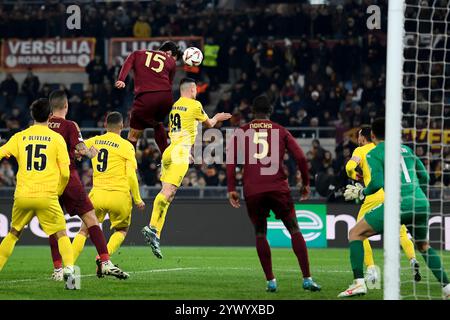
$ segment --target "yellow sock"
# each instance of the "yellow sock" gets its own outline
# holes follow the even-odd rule
[[[158,194],[155,199],[153,205],[153,209],[150,224],[150,226],[156,229],[158,237],[160,236],[165,220],[168,208],[170,204],[170,203],[162,193],[158,193]]]
[[[15,245],[18,240],[18,238],[14,235],[12,233],[8,233],[1,243],[0,246],[0,271],[1,271],[8,260],[14,249]]]
[[[405,225],[402,225],[400,231],[400,243],[409,261],[410,259],[416,258],[414,246],[413,242],[408,238],[407,229]]]
[[[78,233],[75,237],[72,242],[73,254],[74,258],[73,259],[74,263],[76,262],[84,247],[86,240],[86,236],[82,235],[83,234]]]
[[[364,253],[364,262],[367,267],[372,266],[374,265],[374,261],[372,249],[370,243],[368,239],[367,239],[363,241]]]
[[[121,245],[125,238],[125,235],[121,232],[117,231],[113,233],[110,238],[107,245],[108,252],[110,256],[115,252],[116,252]]]
[[[68,236],[63,236],[58,239],[58,243],[59,251],[61,255],[64,266],[73,266],[74,264],[74,258],[72,245]]]

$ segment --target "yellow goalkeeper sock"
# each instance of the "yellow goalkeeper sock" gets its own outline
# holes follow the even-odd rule
[[[161,231],[163,227],[168,208],[170,204],[168,200],[162,193],[158,193],[158,194],[155,199],[153,205],[153,209],[150,224],[151,227],[156,229],[158,237],[160,237]]]
[[[407,229],[405,225],[402,225],[400,231],[400,243],[409,261],[410,259],[416,258],[414,246],[413,242],[408,238]]]
[[[374,265],[374,261],[372,249],[370,243],[368,239],[367,239],[363,241],[364,253],[364,262],[367,267],[372,266]]]
[[[82,234],[78,233],[75,237],[72,242],[73,254],[73,259],[74,263],[76,262],[79,256],[84,248],[86,240],[86,236]]]
[[[110,256],[115,252],[116,252],[121,245],[125,238],[125,236],[122,232],[116,231],[116,232],[112,234],[108,242],[107,246],[108,252]]]
[[[68,236],[63,236],[58,239],[58,243],[59,251],[61,255],[64,266],[73,266],[74,264],[74,257],[72,245]]]
[[[0,246],[0,271],[1,271],[8,260],[14,249],[15,245],[18,240],[18,238],[14,235],[12,233],[8,233],[1,243]]]

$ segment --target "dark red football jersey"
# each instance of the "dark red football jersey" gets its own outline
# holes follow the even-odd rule
[[[145,92],[160,91],[172,91],[172,83],[176,69],[176,60],[170,55],[164,52],[155,50],[137,50],[130,54],[125,61],[121,69],[118,80],[124,82],[130,70],[133,70],[134,74],[134,91],[135,95]]]
[[[235,191],[236,183],[236,168],[237,164],[243,164],[243,181],[244,195],[248,196],[271,191],[289,192],[289,187],[286,175],[283,168],[283,160],[286,150],[296,161],[301,174],[304,185],[309,185],[309,176],[306,158],[302,150],[294,138],[289,131],[280,125],[269,120],[253,120],[253,121],[238,128],[234,133],[227,146],[227,171],[228,191]]]
[[[58,133],[62,135],[66,143],[70,159],[70,169],[76,169],[75,162],[75,155],[76,145],[83,141],[81,133],[78,126],[75,122],[59,117],[51,117],[49,121],[49,128]]]

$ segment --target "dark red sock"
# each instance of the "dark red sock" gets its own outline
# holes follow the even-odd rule
[[[271,252],[270,247],[265,236],[257,236],[256,239],[256,247],[258,255],[260,261],[265,274],[267,280],[271,280],[275,278],[273,274],[272,269]]]
[[[165,129],[162,123],[158,123],[155,127],[154,125],[154,135],[155,141],[159,148],[161,153],[162,154],[167,147],[167,137]]]
[[[49,242],[51,250],[52,260],[53,260],[54,268],[57,269],[62,268],[62,258],[60,254],[58,246],[58,242],[55,235],[51,235],[50,237],[49,235]]]
[[[107,261],[108,261],[110,257],[109,257],[106,240],[102,231],[98,225],[95,225],[88,228],[89,235],[92,242],[96,247],[98,253],[102,262]]]
[[[136,150],[137,142],[137,141],[128,140],[134,147]]]
[[[291,237],[292,247],[294,252],[297,257],[302,273],[304,278],[310,277],[309,262],[308,253],[306,245],[306,243],[301,232],[297,232],[291,235]]]

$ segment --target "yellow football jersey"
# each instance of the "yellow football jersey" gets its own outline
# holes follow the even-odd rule
[[[364,185],[366,186],[370,183],[371,179],[371,175],[370,168],[367,161],[367,155],[374,147],[375,149],[375,144],[373,143],[369,143],[365,145],[355,149],[352,155],[352,157],[359,158],[360,160],[358,165],[361,169],[363,174]],[[383,189],[380,189],[379,191],[375,193],[377,196],[381,195],[385,195]]]
[[[17,185],[16,183],[15,197],[57,197],[60,178],[61,168],[66,167],[68,172],[70,162],[66,144],[62,136],[54,131],[43,125],[34,125],[29,128],[15,134],[5,145],[0,148],[0,158],[14,156],[18,162]]]
[[[208,117],[204,111],[201,103],[196,100],[183,97],[180,97],[174,104],[169,115],[169,136],[171,140],[171,144],[177,144],[191,146],[194,144],[197,133],[198,123],[206,121]]]
[[[86,146],[89,148],[93,146],[99,151],[98,155],[92,159],[93,173],[93,188],[98,190],[130,192],[130,188],[126,170],[127,162],[131,163],[135,171],[137,168],[137,162],[135,156],[135,150],[132,144],[128,141],[124,139],[119,135],[111,132],[108,132],[102,135],[95,136],[85,141]]]

